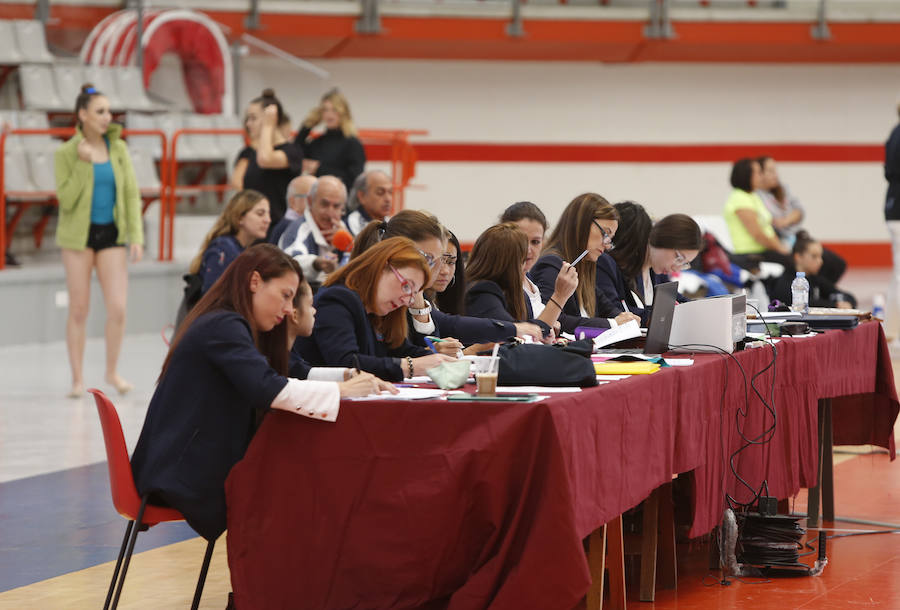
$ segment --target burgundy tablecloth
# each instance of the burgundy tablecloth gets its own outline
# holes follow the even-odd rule
[[[694,534],[706,532],[720,519],[724,486],[741,497],[723,461],[740,444],[734,428],[734,413],[744,400],[743,380],[733,359],[701,354],[693,367],[674,368],[531,404],[420,402],[344,402],[336,425],[274,412],[265,419],[246,456],[232,471],[226,485],[229,508],[228,555],[237,608],[321,609],[410,608],[570,610],[591,584],[581,540],[599,526],[638,503],[674,473],[695,470]],[[771,494],[783,497],[816,479],[816,399],[831,392],[873,392],[886,399],[862,401],[866,410],[882,414],[870,419],[881,439],[897,414],[896,394],[888,392],[890,362],[885,373],[863,372],[884,365],[874,345],[884,337],[866,328],[779,343],[775,396],[779,423],[771,444],[738,455],[735,466],[751,486],[768,477]],[[771,349],[757,349],[735,355],[749,375],[759,371],[771,361]],[[751,401],[745,434],[756,435],[768,423],[761,406]],[[847,364],[841,356],[866,346],[870,355],[856,358],[855,372],[830,370]],[[755,383],[763,392],[771,382],[770,372]],[[858,425],[863,441],[871,443],[872,431]]]

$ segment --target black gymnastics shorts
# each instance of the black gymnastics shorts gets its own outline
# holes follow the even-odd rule
[[[97,251],[113,247],[124,247],[124,245],[116,243],[118,236],[118,231],[115,223],[103,224],[95,224],[91,223],[88,234],[87,247]]]

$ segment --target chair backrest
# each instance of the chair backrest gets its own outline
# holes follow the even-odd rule
[[[106,395],[98,389],[88,389],[94,396],[102,428],[107,457],[112,498],[116,511],[125,518],[135,520],[141,503],[134,481],[133,474],[121,424],[115,407]]]
[[[0,64],[15,65],[24,62],[24,57],[20,51],[16,42],[14,23],[12,20],[4,19],[0,19],[0,40],[4,40],[4,44],[0,44]]]
[[[22,64],[19,68],[19,75],[24,104],[27,109],[50,110],[69,110],[69,102],[63,103],[57,90],[52,70],[49,64]]]
[[[29,193],[33,193],[37,190],[31,179],[27,159],[22,150],[13,149],[7,148],[4,154],[5,180],[5,189],[8,196],[14,199],[22,199],[24,194]],[[17,193],[17,195],[9,195],[10,192]]]
[[[86,65],[83,69],[84,79],[89,82],[108,99],[112,110],[124,110],[125,106],[121,98],[118,88],[115,72],[117,68],[108,66]]]
[[[44,25],[39,20],[17,20],[13,22],[19,50],[24,57],[24,61],[39,63],[49,63],[53,61],[54,57],[48,50],[44,29]]]
[[[139,110],[146,111],[155,109],[155,104],[150,100],[145,91],[143,83],[142,70],[136,66],[128,66],[126,67],[118,67],[115,72],[119,93],[125,108],[129,110]]]
[[[61,61],[53,63],[52,67],[54,78],[58,92],[62,101],[67,102],[73,107],[81,91],[82,85],[86,82],[83,65],[77,61]]]
[[[158,195],[161,189],[161,184],[151,150],[137,147],[129,147],[129,150],[138,185],[141,191],[142,195]]]

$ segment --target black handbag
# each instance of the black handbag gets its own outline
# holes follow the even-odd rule
[[[593,347],[593,342],[589,340],[571,341],[566,345],[525,344],[515,341],[502,344],[499,351],[498,385],[505,386],[527,385],[546,386],[569,386],[588,387],[597,385],[596,376],[593,363],[590,358]]]

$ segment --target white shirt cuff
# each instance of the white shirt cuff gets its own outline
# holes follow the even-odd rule
[[[309,372],[306,380],[317,381],[322,381],[341,382],[345,381],[345,374],[348,369],[344,367],[312,367]]]
[[[315,419],[334,422],[338,415],[340,403],[340,390],[336,383],[329,381],[301,380],[289,378],[287,384],[272,402],[270,407],[297,413]]]
[[[429,314],[429,320],[427,323],[423,323],[417,320],[413,316],[413,326],[416,332],[426,335],[434,333],[436,327],[433,320]]]

